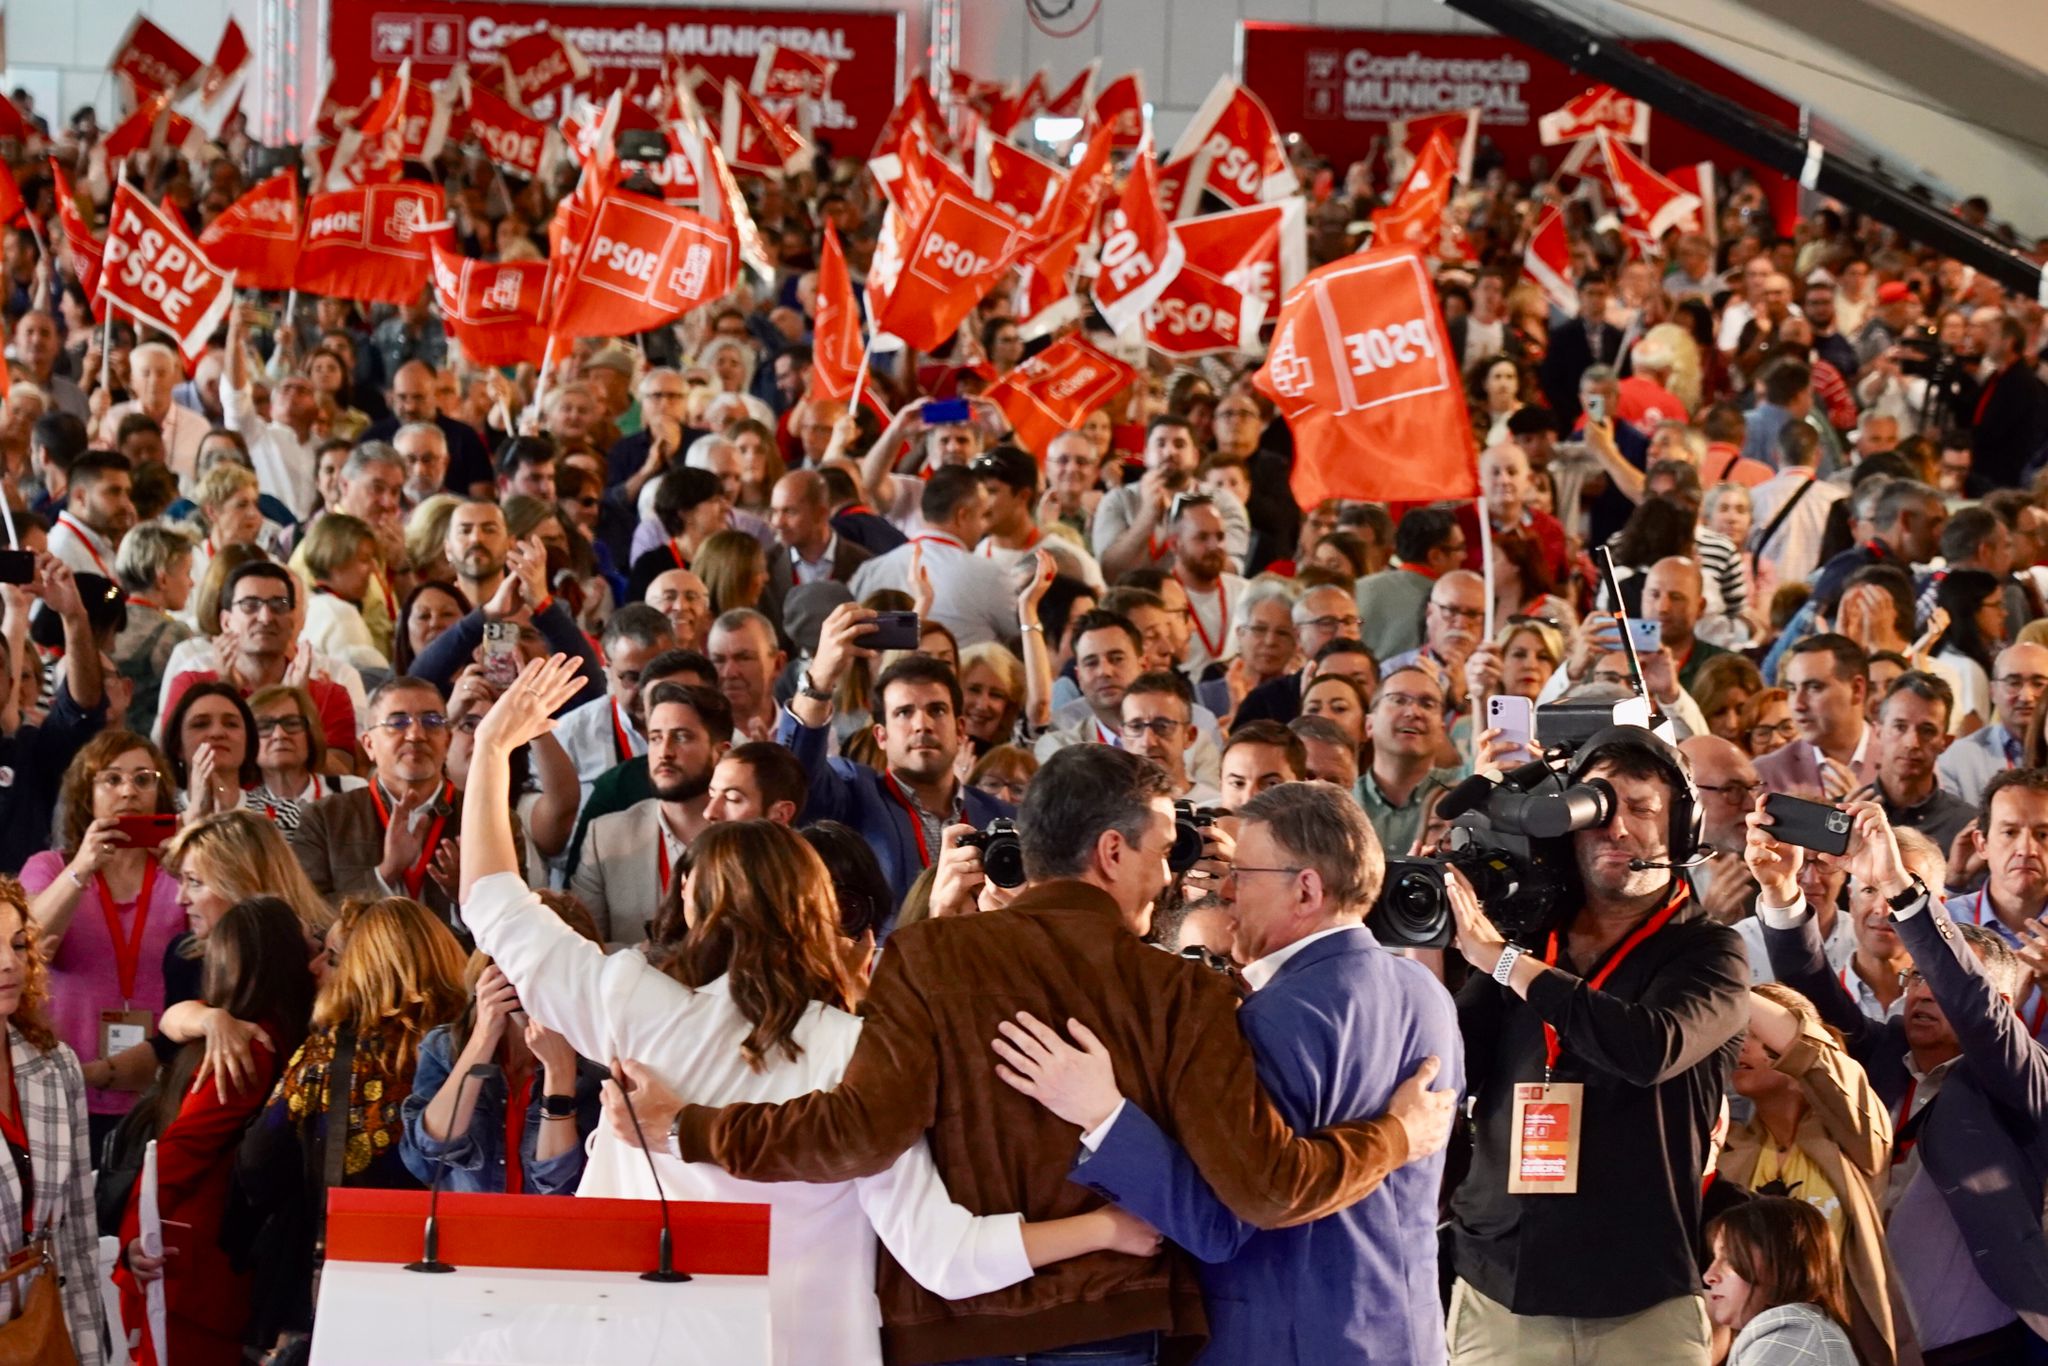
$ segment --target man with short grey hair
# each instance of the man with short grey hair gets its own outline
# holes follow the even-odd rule
[[[391,445],[404,460],[407,476],[402,489],[402,502],[408,512],[432,496],[447,491],[446,482],[450,459],[447,437],[436,424],[425,422],[415,422],[403,425],[393,436]]]

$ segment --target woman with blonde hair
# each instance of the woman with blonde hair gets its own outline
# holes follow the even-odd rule
[[[1023,662],[1004,645],[994,642],[981,642],[959,651],[958,673],[963,695],[961,722],[970,745],[962,748],[976,760],[993,748],[1012,742],[1025,700],[1026,679]]]
[[[343,1187],[419,1189],[400,1157],[403,1100],[411,1091],[421,1042],[429,1032],[458,1018],[466,1007],[465,954],[447,926],[417,901],[389,897],[346,903],[328,935],[326,973],[315,1001],[310,1031],[285,1066],[275,1091],[243,1139],[237,1171],[253,1207],[264,1212],[245,1261],[256,1266],[254,1341],[266,1346],[281,1331],[305,1331],[311,1324],[315,1248],[324,1214],[330,1144],[342,1146],[338,1164]]]
[[[794,832],[761,820],[715,824],[698,838],[683,908],[691,929],[663,971],[632,952],[607,956],[548,911],[521,877],[508,809],[510,752],[553,727],[550,715],[574,691],[574,660],[559,655],[527,666],[479,727],[464,812],[461,902],[467,922],[534,1016],[559,1031],[579,1054],[608,1058],[638,1093],[677,1085],[702,1104],[794,1097],[839,1082],[860,1030],[831,876],[817,853]],[[652,1198],[657,1187],[682,1198],[756,1200],[772,1204],[778,1225],[804,1230],[770,1266],[769,1285],[776,1363],[879,1363],[876,1233],[911,1274],[941,1295],[985,1294],[1028,1277],[1033,1267],[1091,1250],[1149,1251],[1157,1242],[1152,1230],[1108,1209],[1066,1220],[1024,1225],[1014,1214],[975,1217],[946,1197],[925,1143],[916,1142],[883,1173],[843,1183],[754,1183],[736,1180],[710,1165],[648,1159],[612,1128],[601,1126],[591,1145],[581,1194]]]
[[[745,532],[728,530],[715,533],[703,541],[689,567],[704,581],[709,597],[710,612],[714,620],[724,612],[737,608],[756,608],[768,582],[766,558],[759,541]]]
[[[383,564],[378,536],[367,522],[343,512],[328,512],[312,524],[303,541],[304,567],[313,584],[306,601],[302,638],[329,657],[339,658],[360,669],[388,669],[391,661],[380,650],[362,615],[362,603]]]
[[[1668,358],[1671,367],[1663,386],[1684,405],[1687,413],[1698,412],[1702,397],[1702,374],[1700,350],[1687,328],[1671,322],[1661,322],[1647,329],[1640,344],[1650,346],[1653,354]]]
[[[0,1055],[0,1133],[13,1160],[0,1162],[0,1264],[24,1259],[23,1275],[0,1281],[0,1312],[19,1315],[27,1298],[56,1291],[64,1329],[78,1366],[96,1366],[103,1361],[103,1317],[96,1260],[97,1239],[86,1094],[78,1058],[48,1022],[51,988],[47,967],[36,945],[37,931],[23,886],[10,876],[0,875],[0,1019],[5,1021],[8,1046]],[[48,1260],[25,1261],[24,1255],[37,1248],[46,1249]]]
[[[224,459],[214,465],[194,484],[192,497],[198,508],[197,522],[204,528],[204,535],[194,552],[192,573],[202,579],[208,566],[225,546],[238,545],[262,546],[264,519],[259,503],[260,484],[253,470]]]
[[[408,564],[414,574],[423,580],[453,584],[456,580],[454,570],[447,560],[445,549],[448,527],[456,509],[464,505],[465,500],[456,494],[438,493],[425,499],[413,509],[406,521],[404,539]]]

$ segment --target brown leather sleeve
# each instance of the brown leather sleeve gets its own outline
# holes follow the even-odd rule
[[[1251,1047],[1236,1023],[1234,1000],[1224,990],[1192,991],[1187,1020],[1173,1034],[1174,1052],[1163,1080],[1175,1134],[1219,1199],[1238,1217],[1261,1228],[1288,1227],[1321,1218],[1365,1198],[1408,1159],[1407,1135],[1398,1121],[1381,1115],[1298,1136],[1277,1110],[1258,1079]]]
[[[903,952],[884,953],[862,1011],[865,1026],[839,1085],[778,1104],[752,1103],[715,1108],[692,1105],[681,1114],[677,1143],[684,1161],[711,1161],[738,1178],[765,1181],[839,1182],[881,1172],[923,1135],[935,1118],[938,1073],[934,1023],[921,995],[910,982]]]

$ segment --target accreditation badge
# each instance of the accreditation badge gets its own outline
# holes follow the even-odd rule
[[[149,1011],[105,1010],[100,1013],[100,1028],[101,1058],[108,1060],[127,1049],[146,1042],[153,1022]]]
[[[1580,1125],[1583,1112],[1583,1083],[1570,1082],[1516,1084],[1514,1088],[1508,1190],[1512,1194],[1576,1194],[1579,1165]]]

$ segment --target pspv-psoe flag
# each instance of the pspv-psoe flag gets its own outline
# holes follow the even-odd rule
[[[303,227],[294,174],[281,171],[245,193],[207,225],[197,241],[219,268],[233,271],[240,287],[267,290],[287,290],[293,287]]]
[[[216,268],[178,222],[151,204],[124,182],[118,187],[110,215],[100,286],[103,297],[140,321],[174,336],[188,364],[195,364],[232,303],[233,274]]]
[[[1305,202],[1298,196],[1280,202],[1182,220],[1171,225],[1185,252],[1184,264],[1147,316],[1147,338],[1154,349],[1171,356],[1191,357],[1253,349],[1269,306],[1301,273],[1299,259],[1305,224]],[[1284,283],[1275,276],[1283,234],[1294,239],[1296,266]]]
[[[732,288],[737,250],[730,229],[688,209],[632,192],[614,189],[597,202],[582,244],[556,287],[554,315],[548,329],[558,335],[575,337],[626,336],[660,327]]]
[[[429,280],[429,237],[445,217],[443,191],[437,186],[411,182],[358,187],[311,196],[305,207],[305,231],[295,286],[306,293],[401,304],[416,301]]]
[[[749,86],[751,94],[772,99],[804,98],[821,101],[827,96],[837,65],[835,61],[765,40],[760,46]]]
[[[1427,265],[1419,250],[1405,248],[1379,249],[1346,258],[1308,274],[1284,300],[1266,362],[1253,379],[1288,421],[1297,453],[1291,487],[1299,505],[1310,508],[1328,497],[1372,501],[1427,501],[1474,497],[1478,491],[1475,447],[1459,375]]]
[[[1132,383],[1137,374],[1131,366],[1105,353],[1076,336],[1068,336],[1019,364],[988,390],[986,396],[1000,408],[1011,423],[1020,445],[1042,457],[1052,439],[1079,426],[1085,416]]]
[[[432,274],[438,304],[444,321],[459,344],[464,359],[476,365],[499,366],[539,360],[544,354],[547,337],[541,318],[547,263],[543,261],[487,262],[461,256],[435,241],[430,243]]]

